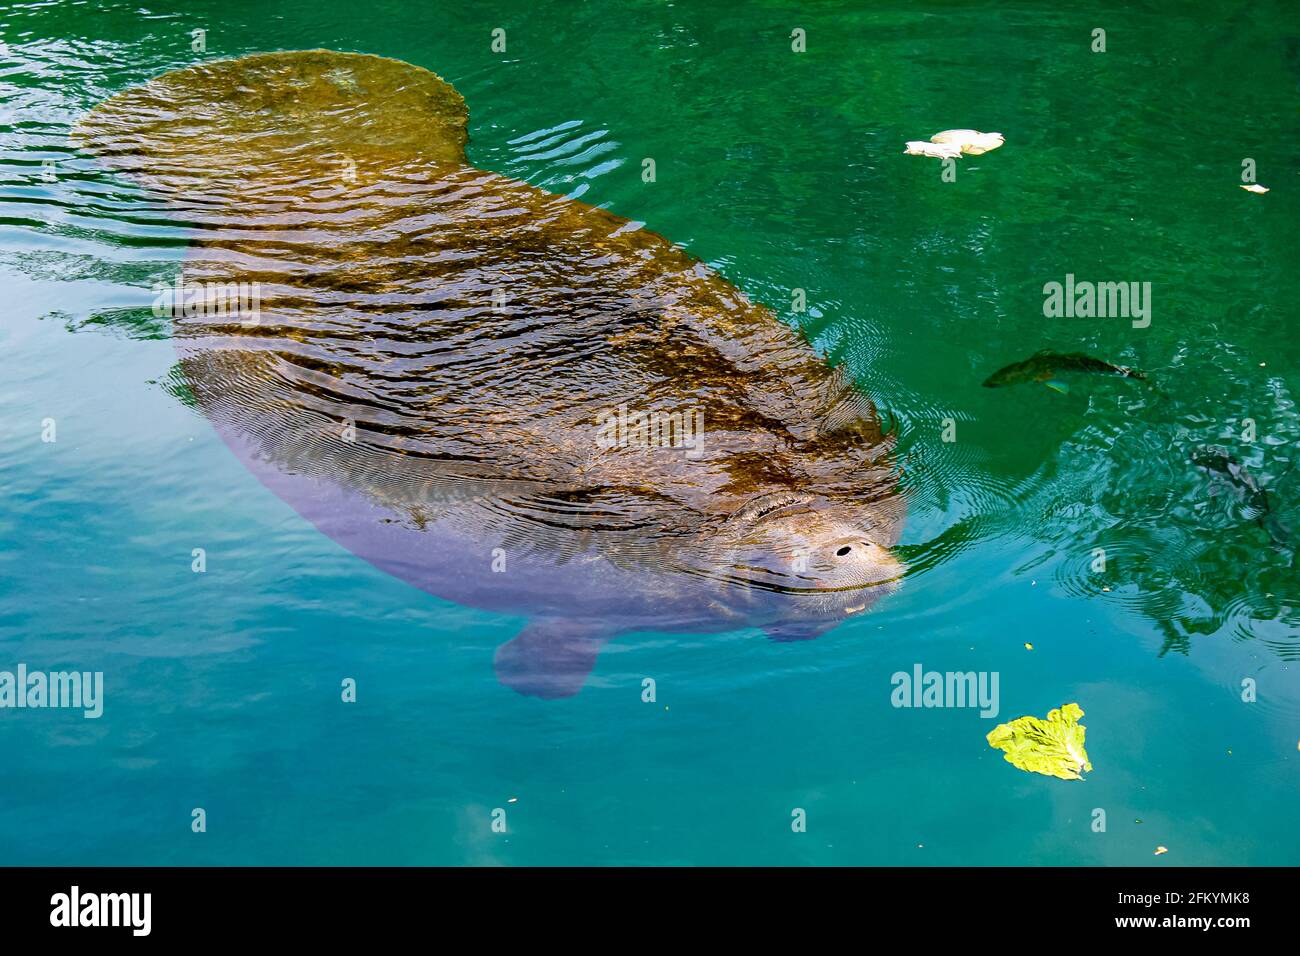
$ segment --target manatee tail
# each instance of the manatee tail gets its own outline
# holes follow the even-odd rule
[[[213,179],[232,185],[296,181],[301,187],[326,175],[350,175],[363,183],[369,169],[391,170],[409,163],[464,164],[468,115],[464,100],[449,83],[427,70],[399,61],[370,55],[314,50],[267,53],[207,62],[167,73],[112,97],[84,115],[73,133],[74,142],[116,169],[137,176],[149,189],[166,194],[188,192]]]

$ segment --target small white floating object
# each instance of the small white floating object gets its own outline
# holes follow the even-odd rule
[[[961,150],[960,146],[920,141],[908,141],[905,145],[905,154],[910,155],[918,155],[936,158],[955,158],[960,156]]]
[[[1256,183],[1244,184],[1239,187],[1251,193],[1261,194],[1269,192],[1268,188]]]
[[[944,130],[931,137],[931,143],[957,146],[961,152],[971,155],[979,155],[1003,146],[1005,139],[1001,132],[986,133],[969,129]]]

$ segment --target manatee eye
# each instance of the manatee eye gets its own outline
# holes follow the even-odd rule
[[[842,557],[847,555],[852,551],[851,547],[847,545],[842,547],[836,551],[837,556]]]

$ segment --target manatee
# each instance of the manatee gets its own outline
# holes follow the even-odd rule
[[[77,144],[140,185],[193,232],[170,305],[179,369],[194,401],[244,466],[320,530],[376,567],[450,602],[523,616],[529,623],[494,655],[498,678],[521,693],[554,699],[578,692],[607,640],[633,631],[712,633],[759,627],[777,641],[813,638],[897,588],[906,568],[895,552],[905,514],[889,429],[844,367],[832,368],[798,332],[667,239],[607,211],[471,166],[466,159],[468,111],[456,89],[427,69],[375,56],[318,50],[250,55],[172,71],[106,100],[82,118],[74,134]]]

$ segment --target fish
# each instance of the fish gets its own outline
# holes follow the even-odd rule
[[[1006,366],[993,373],[982,383],[984,387],[995,388],[1021,384],[1029,382],[1040,382],[1059,392],[1068,393],[1070,387],[1059,378],[1062,374],[1069,373],[1112,375],[1143,380],[1147,378],[1145,372],[1129,367],[1116,365],[1081,353],[1064,354],[1041,349],[1028,359]]]
[[[499,682],[521,694],[552,700],[579,693],[608,642],[633,632],[704,634],[756,629],[778,642],[814,639],[899,589],[907,567],[896,549],[906,512],[888,435],[872,401],[845,365],[833,366],[799,332],[704,263],[641,223],[472,165],[466,154],[470,113],[458,90],[431,70],[383,57],[317,50],[258,54],[183,67],[116,94],[79,118],[76,145],[143,189],[193,232],[169,306],[180,385],[244,467],[307,521],[369,564],[446,602],[521,617],[527,623],[491,656]]]
[[[1267,533],[1275,544],[1286,546],[1288,537],[1272,508],[1269,495],[1242,462],[1221,446],[1199,446],[1190,455],[1191,461],[1201,469],[1223,476],[1240,493],[1252,521]]]
[[[1255,194],[1264,194],[1270,192],[1269,188],[1256,183],[1250,184],[1241,184],[1239,188]]]

